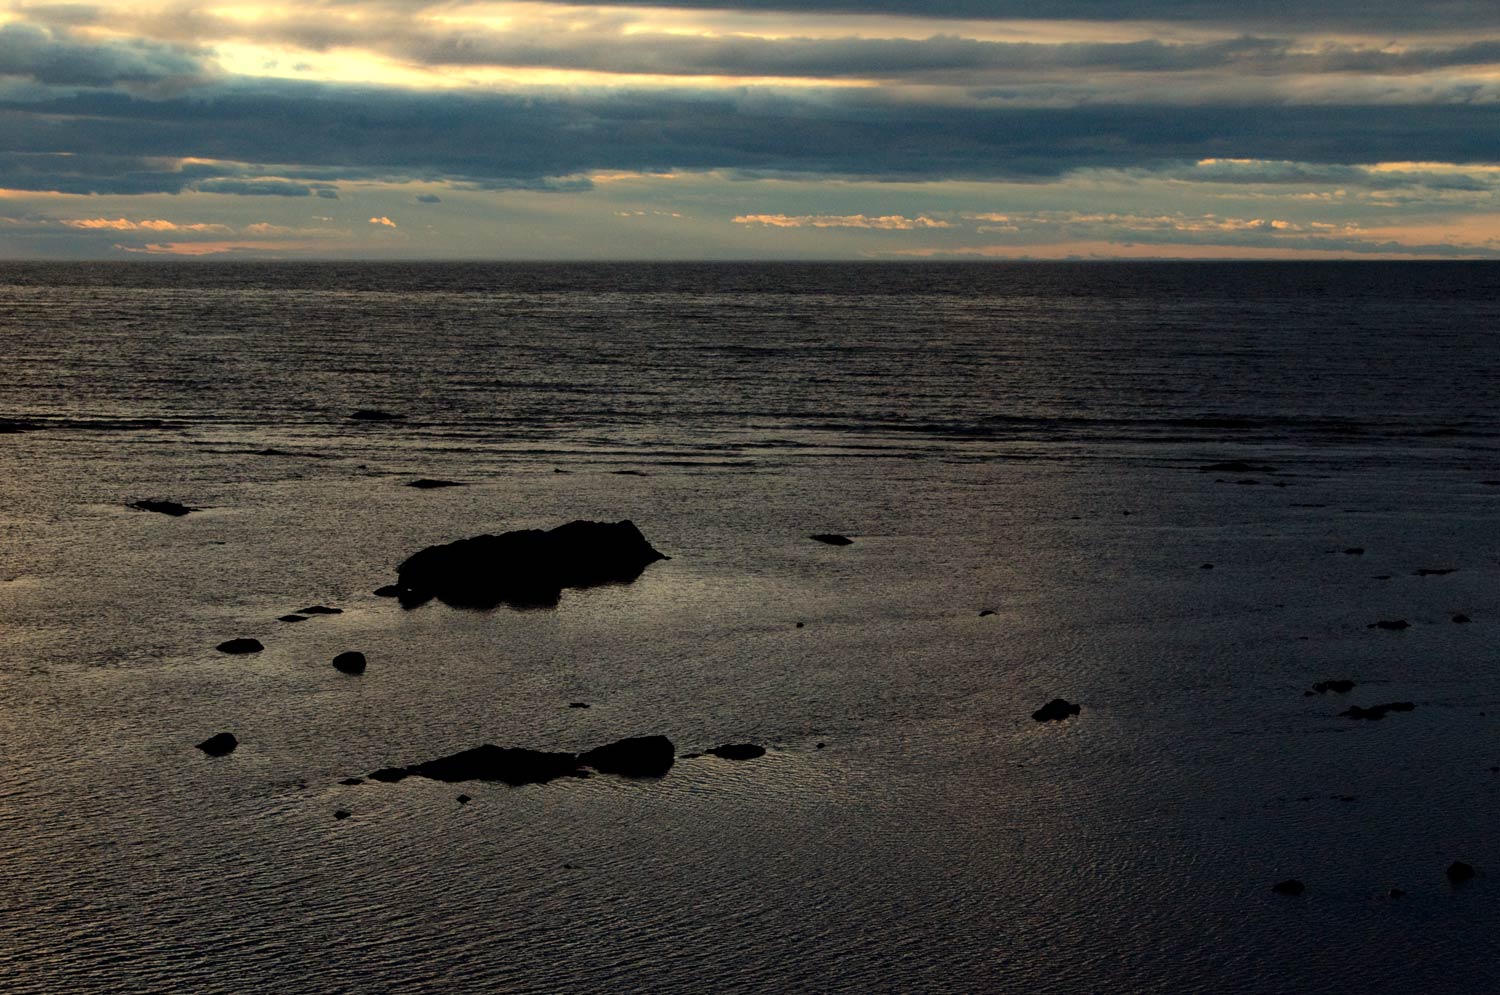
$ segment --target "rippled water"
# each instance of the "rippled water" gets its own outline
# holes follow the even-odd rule
[[[1500,473],[1500,269],[1482,265],[548,266],[240,266],[0,265],[0,522],[0,991],[63,992],[1484,992],[1500,990],[1497,687]],[[629,585],[566,592],[554,611],[405,610],[371,594],[409,553],[440,540],[577,519],[631,519],[670,557]],[[686,760],[652,783],[603,776],[538,785],[339,784],[340,779],[489,742],[558,751],[661,732],[683,752],[750,740],[771,750],[759,761]],[[1418,708],[1373,723],[1337,717],[1348,705],[1403,700]],[[1083,704],[1079,718],[1043,726],[1028,714],[1057,694]],[[207,759],[192,744],[227,729],[243,744],[230,758]],[[176,519],[124,507],[155,496],[204,509]],[[235,635],[262,639],[264,653],[228,658],[212,646]],[[364,677],[341,676],[328,661],[352,648],[370,657]],[[276,616],[316,602],[345,610],[291,626]],[[1303,697],[1314,680],[1356,678],[1352,694]],[[1229,458],[1272,464],[1277,472],[1199,472]],[[1461,889],[1442,876],[1455,858],[1481,870]],[[402,486],[421,475],[469,485],[426,492]],[[1308,884],[1297,900],[1268,890],[1287,876]],[[814,531],[853,535],[844,549],[807,541]],[[356,409],[384,409],[401,420],[353,421]],[[1402,617],[1406,632],[1366,628]]]

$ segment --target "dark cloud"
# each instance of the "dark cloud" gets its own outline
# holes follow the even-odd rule
[[[439,196],[432,194],[420,194],[415,198],[418,203],[429,204],[435,204],[443,202]]]
[[[178,46],[136,39],[105,43],[75,41],[64,33],[24,23],[0,24],[0,77],[18,77],[51,86],[76,87],[109,87],[124,84],[156,84],[194,80],[204,75],[204,65],[199,54]]]

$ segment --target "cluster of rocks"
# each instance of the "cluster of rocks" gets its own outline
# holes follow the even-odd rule
[[[1454,861],[1445,869],[1444,874],[1451,885],[1460,886],[1475,878],[1478,872],[1471,864],[1463,861]],[[1296,897],[1303,895],[1307,886],[1299,879],[1286,879],[1272,885],[1271,890],[1277,894]],[[1404,889],[1393,887],[1387,892],[1387,897],[1394,899],[1404,898],[1407,894]]]

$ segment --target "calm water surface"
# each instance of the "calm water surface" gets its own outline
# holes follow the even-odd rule
[[[0,989],[9,992],[1488,992],[1500,990],[1500,736],[1500,529],[1500,268],[1482,265],[444,266],[0,265]],[[372,595],[405,556],[436,541],[577,519],[632,520],[670,557],[630,585],[567,592],[553,611],[403,609]],[[756,761],[682,760],[658,782],[599,777],[543,785],[339,784],[341,779],[486,743],[561,751],[660,732],[685,752],[746,740],[770,749]],[[1350,705],[1406,700],[1418,707],[1375,723],[1338,717]],[[1058,694],[1084,706],[1076,720],[1038,725],[1029,712]],[[192,744],[227,729],[243,744],[230,758],[208,759]],[[149,496],[202,508],[176,519],[124,507]],[[332,671],[331,656],[355,648],[371,661],[359,679]],[[229,658],[212,647],[235,635],[260,638],[264,653]],[[276,617],[314,602],[344,609],[293,626]],[[1327,677],[1359,681],[1350,695],[1303,696]],[[1457,889],[1442,874],[1458,858],[1481,874]],[[1246,460],[1273,471],[1200,472],[1220,460]],[[424,492],[403,485],[425,475],[469,486]],[[1270,893],[1286,877],[1307,882],[1301,899]],[[817,531],[852,535],[844,549],[807,541]],[[398,413],[398,421],[352,421],[359,408]]]

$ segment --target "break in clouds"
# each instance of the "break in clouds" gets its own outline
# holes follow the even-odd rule
[[[307,229],[319,202],[349,213],[342,230],[407,209],[426,212],[390,250],[442,256],[458,244],[483,255],[482,211],[502,220],[523,200],[533,233],[554,233],[560,252],[603,219],[673,217],[662,254],[877,254],[984,249],[943,243],[964,214],[1056,215],[1060,209],[1124,221],[1089,230],[1089,241],[1200,245],[1204,233],[1132,226],[1132,217],[1273,219],[1256,244],[1310,250],[1485,254],[1498,245],[1488,227],[1500,141],[1495,122],[1500,33],[1493,4],[1332,3],[1296,26],[1274,17],[1283,5],[1077,0],[1050,5],[1045,22],[1024,5],[1000,1],[957,5],[788,3],[575,8],[554,4],[313,3],[246,7],[13,4],[0,15],[0,187],[7,191],[6,254],[115,251],[63,222],[56,197],[112,198],[107,213],[129,211],[131,198],[152,198],[149,215],[223,213],[196,223]],[[743,217],[933,217],[933,227],[759,226],[751,243]],[[1049,244],[1075,235],[1045,224]],[[230,202],[263,204],[255,218]],[[1225,230],[1206,244],[1237,245]],[[610,245],[597,229],[585,244]],[[672,198],[691,186],[691,204]]]

